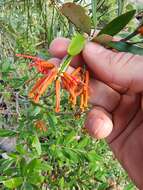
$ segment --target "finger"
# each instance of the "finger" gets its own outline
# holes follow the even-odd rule
[[[92,136],[94,138],[99,139],[106,138],[111,132],[113,128],[113,124],[112,122],[111,115],[102,108],[100,107],[95,107],[88,113],[87,118],[85,122],[85,127],[90,136]]]
[[[50,63],[51,63],[57,67],[61,66],[60,65],[61,59],[56,58],[52,58],[47,61]]]
[[[120,99],[120,94],[104,83],[103,83],[100,81],[92,79],[90,79],[89,86],[89,104],[90,102],[93,106],[94,105],[102,107],[108,111],[111,112],[118,106]]]
[[[134,55],[129,53],[118,52],[114,52],[110,50],[106,49],[102,46],[98,44],[90,42],[88,42],[83,51],[83,56],[87,64],[98,77],[99,78],[105,82],[114,84],[135,92],[139,92],[143,90],[143,73],[142,75],[143,66],[142,61],[143,63],[143,57],[138,55]]]
[[[60,37],[61,38],[57,38],[52,41],[49,48],[49,52],[54,56],[61,59],[67,54],[67,50],[70,43],[70,40],[66,38]]]
[[[49,53],[50,52],[52,56],[62,59],[63,57],[67,55],[67,50],[70,43],[70,40],[66,38],[61,37],[59,38],[54,39],[50,45],[49,49]],[[84,61],[81,55],[78,55],[74,57],[71,63],[72,66],[77,67],[82,64],[83,64]]]

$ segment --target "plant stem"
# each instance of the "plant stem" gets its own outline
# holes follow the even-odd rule
[[[59,69],[59,75],[60,75],[67,70],[68,67],[71,62],[71,61],[73,57],[74,56],[68,55],[67,55],[63,58],[63,62],[62,60],[61,65]]]

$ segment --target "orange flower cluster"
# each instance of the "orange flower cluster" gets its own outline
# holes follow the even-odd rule
[[[86,107],[87,107],[88,101],[88,91],[89,77],[89,73],[86,69],[86,71],[80,67],[76,69],[70,74],[66,72],[59,72],[58,68],[53,64],[39,58],[31,56],[20,54],[16,54],[16,56],[26,58],[32,59],[33,63],[29,65],[32,67],[36,67],[37,71],[43,74],[43,76],[37,80],[35,84],[29,93],[29,97],[36,103],[40,102],[39,101],[39,98],[44,94],[48,87],[52,82],[55,82],[56,100],[56,106],[55,111],[58,112],[60,111],[60,91],[61,87],[62,87],[68,91],[70,95],[70,102],[71,102],[73,106],[75,106],[77,102],[77,97],[80,96],[80,108],[83,112]]]
[[[138,33],[142,35],[143,35],[143,26],[142,26],[138,29]]]
[[[45,127],[45,122],[42,120],[38,120],[35,122],[35,126],[37,130],[38,129],[41,131],[46,132],[47,130],[46,125]]]

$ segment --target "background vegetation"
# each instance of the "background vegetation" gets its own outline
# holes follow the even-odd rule
[[[42,190],[81,189],[100,190],[115,189],[134,190],[135,188],[112,154],[104,141],[93,140],[86,134],[82,128],[84,121],[85,115],[80,115],[69,107],[66,93],[62,101],[62,111],[58,114],[54,114],[53,106],[54,96],[52,95],[53,87],[49,89],[46,96],[42,98],[40,104],[36,105],[28,100],[27,95],[31,85],[27,82],[30,78],[35,77],[35,71],[29,69],[24,60],[17,60],[14,53],[21,53],[35,55],[47,59],[51,56],[48,53],[48,47],[50,43],[55,37],[60,36],[71,37],[74,31],[73,25],[66,20],[61,14],[58,8],[64,2],[60,0],[0,0],[0,64],[1,68],[0,79],[0,124],[1,148],[3,140],[9,142],[6,148],[3,144],[3,149],[11,149],[11,145],[16,142],[15,151],[10,153],[1,150],[0,169],[0,189],[4,190],[9,189],[31,190],[38,189]],[[127,10],[135,8],[131,3],[121,0],[97,0],[97,18],[98,22],[97,29],[99,29],[116,16]],[[92,9],[90,1],[82,0],[75,0],[73,1],[83,5],[87,11],[92,17],[95,14]],[[47,128],[47,132],[42,132],[36,129],[36,124],[38,120]],[[125,33],[136,25],[136,20],[134,19],[127,29],[122,35],[125,35]]]

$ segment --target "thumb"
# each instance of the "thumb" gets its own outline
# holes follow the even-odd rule
[[[129,53],[119,52],[113,52],[112,50],[106,49],[102,46],[98,44],[92,42],[88,42],[83,51],[83,56],[87,64],[94,73],[99,79],[107,83],[112,84],[118,85],[130,91],[136,92],[140,92],[143,91],[143,56],[135,55]]]

